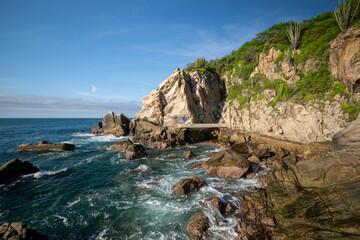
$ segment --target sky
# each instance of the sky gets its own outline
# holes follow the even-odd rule
[[[12,0],[0,0],[0,118],[100,118],[111,110],[117,113],[123,113],[129,117],[134,117],[141,107],[141,98],[147,95],[172,73],[177,67],[182,68],[199,57],[204,56],[208,59],[221,58],[253,38],[256,33],[263,31],[274,24],[291,20],[299,21],[313,17],[325,11],[333,11],[338,4],[338,0],[273,0],[259,0],[255,1],[231,0],[218,1],[208,0],[177,1],[173,0],[133,0],[129,1],[117,0],[34,0],[30,1]]]

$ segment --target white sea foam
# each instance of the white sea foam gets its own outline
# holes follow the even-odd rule
[[[66,217],[58,216],[60,215],[54,215],[59,218],[63,221],[63,222],[65,226],[69,226],[69,225],[68,221]]]
[[[106,228],[102,230],[95,239],[98,240],[104,240],[108,238],[105,237],[107,233],[110,229],[108,228]]]
[[[145,171],[149,169],[150,167],[146,165],[141,165],[137,168],[136,169],[136,170],[143,171]]]
[[[66,206],[70,208],[71,207],[79,202],[80,202],[81,199],[79,198],[73,202],[70,203]]]
[[[32,177],[37,178],[37,179],[42,177],[45,176],[55,175],[61,172],[63,172],[67,171],[67,168],[65,168],[55,171],[41,171],[31,174],[23,175],[23,178],[30,177]]]

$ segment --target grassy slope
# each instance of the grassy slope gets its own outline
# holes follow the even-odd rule
[[[309,100],[320,99],[334,100],[333,97],[337,94],[341,94],[348,98],[352,97],[347,93],[343,84],[335,81],[328,70],[329,52],[329,42],[335,38],[340,32],[333,12],[325,12],[314,18],[302,21],[301,30],[301,34],[298,47],[301,53],[295,55],[292,61],[295,66],[305,63],[310,58],[320,61],[320,66],[314,71],[305,73],[300,71],[296,71],[300,79],[295,86],[289,86],[284,79],[277,79],[272,82],[266,79],[266,77],[258,74],[250,79],[250,75],[258,64],[258,56],[262,53],[266,53],[270,48],[274,47],[283,52],[291,47],[286,35],[286,29],[290,24],[290,22],[276,24],[264,31],[257,34],[255,38],[243,44],[239,49],[220,59],[211,60],[204,63],[205,59],[201,59],[201,66],[199,66],[199,61],[189,64],[186,70],[198,69],[201,71],[210,71],[219,75],[226,74],[229,78],[230,86],[227,93],[227,100],[231,102],[237,100],[240,104],[239,108],[250,107],[250,102],[263,97],[262,93],[264,89],[272,89],[277,91],[277,95],[275,99],[271,104],[275,105],[279,101],[285,100],[299,103],[303,103]],[[350,120],[355,119],[360,110],[360,103],[354,103],[343,105],[343,111],[348,112],[350,116]],[[360,9],[358,9],[357,16],[351,26],[360,26]],[[281,54],[277,60],[277,62],[284,60],[284,54]],[[236,79],[243,79],[240,85]],[[360,0],[353,1],[354,5]]]

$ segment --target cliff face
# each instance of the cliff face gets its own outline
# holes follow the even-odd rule
[[[171,126],[180,123],[204,123],[215,122],[220,118],[219,109],[219,104],[221,100],[221,92],[224,88],[222,82],[211,73],[200,74],[198,71],[187,73],[182,70],[176,69],[173,74],[161,83],[160,82],[159,88],[153,91],[142,99],[142,106],[141,110],[137,115],[137,120],[146,120],[157,125]]]

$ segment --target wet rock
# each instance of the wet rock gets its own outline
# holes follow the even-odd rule
[[[103,134],[104,132],[102,128],[102,122],[97,122],[99,123],[95,123],[91,130],[92,135],[93,134],[97,134],[95,135],[99,134]]]
[[[174,189],[174,193],[177,195],[181,195],[186,194],[197,191],[202,187],[207,185],[207,184],[204,178],[200,177],[193,177],[191,178],[181,179],[176,185]]]
[[[253,172],[249,172],[245,173],[245,178],[249,179],[253,179],[255,175],[255,173]]]
[[[39,171],[39,169],[33,166],[30,162],[26,161],[23,162],[18,159],[13,159],[0,167],[0,184],[8,183],[16,179],[21,175],[34,173]]]
[[[189,224],[188,224],[186,229],[189,234],[191,239],[194,240],[205,240],[207,235],[207,232],[210,226],[209,225],[209,221],[207,217],[203,214],[197,213],[192,218],[192,219]]]
[[[213,157],[203,164],[204,169],[209,175],[218,177],[227,178],[233,178],[237,179],[242,177],[245,172],[247,172],[250,167],[250,163],[245,156],[239,154],[232,150],[226,150],[217,153]]]
[[[147,154],[143,145],[137,144],[131,144],[133,145],[129,145],[124,151],[124,153],[127,158],[127,159],[131,160],[144,157],[148,155]]]
[[[133,145],[134,143],[129,139],[125,139],[127,140],[120,141],[115,144],[111,146],[109,150],[112,151],[125,150],[129,145]]]
[[[0,239],[5,240],[32,240],[30,239],[37,240],[45,240],[49,239],[49,237],[45,235],[43,235],[36,231],[37,230],[27,228],[27,226],[26,222],[14,222],[10,223],[6,222],[0,226]]]
[[[209,206],[209,205],[217,209],[218,209],[221,214],[226,214],[224,213],[232,214],[236,211],[237,207],[232,204],[232,203],[221,200],[219,197],[215,196],[210,196],[200,203],[205,206]]]
[[[199,161],[201,162],[197,162],[192,164],[188,166],[188,170],[189,169],[201,168],[203,165],[205,161]]]
[[[119,142],[110,147],[111,152],[112,151],[115,151],[122,150],[127,159],[131,160],[144,157],[147,156],[144,146],[143,146],[139,144],[134,144],[131,140],[127,139],[123,141],[121,141]]]
[[[195,154],[191,151],[185,151],[181,156],[186,159],[188,159],[192,158],[196,156],[196,154]]]
[[[178,157],[174,154],[168,154],[167,153],[166,158],[175,158]]]
[[[66,143],[56,144],[50,143],[46,141],[41,141],[37,144],[28,144],[30,143],[21,144],[17,149],[18,152],[52,152],[69,151],[74,150],[75,146],[76,145]]]

